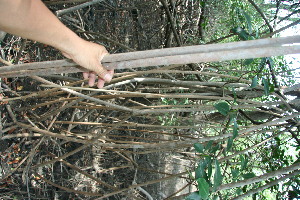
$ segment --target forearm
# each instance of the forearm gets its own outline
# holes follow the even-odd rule
[[[35,40],[52,46],[64,52],[68,52],[71,47],[77,43],[82,41],[78,36],[59,21],[48,9],[40,0],[0,0],[0,29],[12,34],[20,36],[24,38]]]
[[[79,65],[87,69],[90,73],[85,73],[85,78],[89,78],[89,85],[93,87],[96,77],[95,73],[99,76],[98,83],[99,88],[103,87],[104,81],[110,82],[113,72],[112,70],[108,71],[101,65],[101,60],[108,53],[104,46],[85,41],[82,39],[60,22],[40,0],[0,0],[0,30],[29,39],[38,41],[42,43],[50,45],[60,50],[66,57],[71,59]]]

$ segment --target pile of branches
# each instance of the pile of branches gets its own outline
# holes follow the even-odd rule
[[[256,99],[266,94],[265,87],[243,78],[249,71],[242,75],[230,75],[229,71],[221,70],[215,65],[206,63],[190,65],[169,65],[158,68],[153,66],[142,71],[121,70],[116,73],[114,79],[102,89],[88,88],[79,75],[54,75],[43,77],[36,76],[2,80],[1,122],[2,162],[1,187],[3,198],[34,199],[42,198],[81,199],[182,199],[197,189],[197,183],[192,175],[202,160],[207,149],[211,158],[226,166],[239,156],[250,152],[255,148],[261,147],[271,139],[298,126],[297,118],[299,115],[278,90],[271,93],[279,100],[261,103]],[[138,4],[134,1],[125,2],[122,8],[119,1],[113,1],[116,5],[105,3],[88,7],[66,15],[61,15],[63,6],[58,3],[49,7],[57,10],[57,14],[85,38],[106,45],[113,53],[118,52],[157,48],[169,44],[167,40],[175,40],[179,46],[184,43],[184,38],[177,38],[175,31],[167,36],[163,30],[173,31],[172,16],[166,9],[166,2],[156,3],[145,1]],[[26,60],[25,55],[29,56],[30,60],[40,61],[41,56],[33,51],[34,44],[10,36],[6,39],[12,41],[13,45],[7,41],[7,47],[14,49],[11,57],[20,56],[19,61]],[[299,173],[298,166],[294,164],[272,173],[267,173],[263,176],[250,179],[246,182],[240,181],[219,185],[215,192],[248,185],[294,171],[294,175]],[[227,154],[222,154],[228,149],[229,141],[250,140],[260,134],[274,131],[276,134],[269,138],[263,138],[261,142],[241,151],[235,150]],[[236,125],[232,125],[231,111],[237,111],[237,115],[251,123],[239,127],[238,135],[233,136],[229,129],[236,129]],[[266,121],[258,121],[249,115],[250,111],[266,116]],[[216,106],[226,102],[233,102],[227,110],[219,112]],[[157,14],[162,21],[155,22],[146,17],[148,12]],[[195,154],[194,143],[205,146],[204,150],[199,149]],[[47,55],[53,55],[52,60],[60,58],[52,49]],[[101,33],[116,33],[115,38],[110,38]],[[39,46],[39,52],[45,55],[43,49],[49,47]],[[287,92],[296,90],[298,86],[285,90]],[[166,37],[163,43],[159,39],[162,34]],[[101,26],[94,23],[103,18]],[[151,9],[146,9],[150,4],[155,6]],[[165,30],[165,21],[170,22]],[[283,126],[278,130],[278,123]],[[106,21],[112,16],[112,21]]]

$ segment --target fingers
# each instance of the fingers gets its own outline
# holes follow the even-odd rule
[[[91,87],[93,87],[95,84],[97,77],[97,75],[93,72],[87,73],[89,72],[83,72],[83,75],[84,79],[89,79],[88,81],[88,85]],[[105,80],[102,78],[98,78],[97,87],[99,88],[103,88],[103,87],[105,83],[105,82],[109,82],[112,78],[114,73],[114,70],[107,70],[107,74],[108,74],[110,78],[109,77],[109,81]]]
[[[83,72],[83,75],[84,79],[88,79],[89,77],[89,72]]]
[[[99,78],[98,80],[97,87],[99,88],[103,88],[105,81],[103,79]]]
[[[89,79],[88,83],[90,87],[94,86],[98,75],[97,87],[99,88],[103,87],[105,82],[110,82],[113,76],[113,70],[107,70],[102,66],[101,62],[104,57],[109,54],[105,48],[105,47],[100,45],[88,42],[85,41],[83,47],[86,46],[87,51],[83,51],[86,52],[91,52],[87,54],[85,52],[85,56],[74,56],[73,60],[80,65],[88,70],[90,72],[84,72],[83,75],[84,79]]]
[[[97,63],[100,64],[92,71],[95,71],[97,75],[101,78],[106,82],[110,82],[112,78],[113,74],[113,73],[110,72],[103,67],[101,63]],[[107,52],[103,53],[101,55],[100,62],[104,57],[105,55],[109,55],[108,54]]]
[[[95,83],[96,77],[97,76],[93,73],[90,73],[89,75],[89,79],[88,83],[90,87],[93,87]]]

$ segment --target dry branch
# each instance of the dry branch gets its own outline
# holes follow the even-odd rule
[[[265,22],[268,27],[270,31],[271,34],[273,31],[273,29],[268,20],[263,12],[256,3],[252,0],[248,0],[257,11],[261,16]]]
[[[172,179],[182,176],[188,173],[189,172],[184,172],[177,174],[168,176],[164,178],[153,180],[147,182],[134,185],[129,186],[128,188],[122,189],[119,190],[111,193],[106,194],[101,197],[96,199],[97,200],[105,199],[106,198],[129,190],[132,189],[139,187],[145,186],[161,182]]]
[[[93,0],[88,2],[87,2],[73,7],[62,10],[56,11],[56,14],[58,17],[68,13],[73,12],[80,9],[85,8],[85,7],[90,6],[94,4],[99,3],[105,0]]]
[[[47,5],[55,5],[66,4],[79,3],[83,3],[88,1],[90,0],[69,0],[65,1],[65,0],[60,1],[56,0],[58,1],[54,0],[56,1],[48,0],[50,1],[45,1],[43,2]]]
[[[265,35],[264,34],[263,38],[266,38],[274,36],[274,35],[279,33],[287,29],[296,25],[300,23],[300,20],[298,20],[296,21],[291,23],[273,32]]]
[[[255,189],[253,189],[239,196],[232,199],[233,200],[242,200],[249,196],[264,190],[278,184],[279,183],[285,181],[287,179],[292,178],[296,176],[300,173],[300,170],[295,170],[295,171],[276,180],[270,182],[262,186]]]
[[[258,182],[263,181],[265,181],[271,178],[277,177],[283,175],[283,174],[287,174],[293,171],[299,170],[299,163],[296,163],[292,165],[278,170],[267,173],[263,175],[248,179],[245,182],[244,180],[242,181],[221,185],[218,189],[218,191],[234,188],[239,187],[243,187],[243,186]]]
[[[176,25],[170,12],[169,7],[166,1],[164,0],[160,0],[160,1],[162,4],[165,10],[169,21],[171,25],[171,28],[175,37],[176,41],[178,46],[181,46],[182,43],[179,34],[178,36],[178,31],[176,29]]]
[[[77,167],[66,161],[62,160],[60,161],[65,164],[67,166],[82,174],[95,181],[99,184],[102,185],[107,186],[105,187],[112,189],[112,190],[116,190],[119,189],[115,187],[102,181],[97,178],[96,178],[88,173]]]
[[[85,99],[108,106],[109,107],[113,107],[113,108],[125,111],[131,112],[135,112],[135,110],[126,108],[126,107],[121,106],[111,103],[98,99],[95,98],[75,91],[67,88],[60,88],[63,90],[77,96],[82,98]],[[55,84],[40,77],[34,76],[31,77],[34,78],[34,79],[44,83],[52,85],[58,86],[60,85]]]
[[[16,123],[21,127],[25,129],[31,130],[36,132],[41,133],[47,136],[50,136],[55,138],[59,138],[64,140],[73,142],[78,143],[85,144],[86,142],[85,140],[77,139],[70,137],[67,136],[62,134],[63,133],[55,133],[41,129],[37,127],[33,127],[29,125],[24,124],[19,122]]]
[[[263,39],[249,41],[235,42],[223,44],[218,44],[202,45],[161,49],[135,52],[107,55],[103,60],[103,65],[110,69],[119,69],[143,67],[162,65],[181,64],[186,64],[204,62],[209,62],[233,60],[275,56],[290,54],[300,53],[300,45],[292,44],[300,42],[300,36],[292,36],[288,37]],[[0,69],[0,77],[6,77],[25,76],[34,75],[47,75],[61,73],[72,73],[86,71],[79,67],[74,63],[69,60],[60,60],[58,61],[51,61],[34,63],[2,67]]]
[[[257,144],[254,144],[254,145],[237,152],[231,155],[224,157],[220,159],[219,158],[219,162],[223,162],[232,158],[239,155],[244,154],[245,154],[250,151],[260,146],[273,139],[281,134],[286,132],[287,131],[292,129],[293,127],[294,126],[290,127],[284,130],[279,132],[280,133],[275,134],[272,136],[262,141]]]
[[[33,169],[45,166],[56,162],[66,158],[72,155],[85,149],[91,145],[99,141],[97,140],[107,134],[115,128],[121,126],[124,122],[126,120],[130,117],[128,116],[124,116],[124,119],[121,121],[117,123],[114,124],[113,123],[111,128],[107,128],[103,134],[96,137],[90,140],[87,140],[86,143],[72,151],[64,154],[64,155],[61,156],[46,162],[38,164],[32,167]]]
[[[62,190],[76,194],[78,194],[90,196],[94,196],[94,197],[98,196],[102,196],[104,194],[98,193],[93,193],[89,192],[81,191],[76,190],[62,186],[59,185],[47,179],[35,172],[33,174],[38,177],[42,180],[51,185]]]

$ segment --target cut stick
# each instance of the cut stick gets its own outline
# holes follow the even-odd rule
[[[142,67],[157,66],[176,64],[185,64],[205,62],[213,62],[233,60],[277,56],[300,53],[300,36],[289,36],[291,37],[274,38],[237,42],[222,44],[198,45],[197,46],[181,47],[143,51],[115,54],[105,56],[101,63],[108,69],[125,69]],[[16,77],[38,75],[44,75],[44,76],[61,73],[73,73],[87,71],[70,60],[60,60],[56,61],[51,61],[32,63],[1,67],[0,70],[0,77]]]

